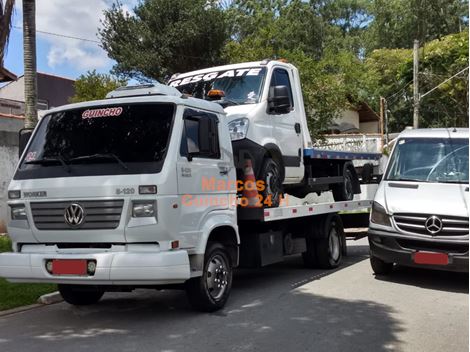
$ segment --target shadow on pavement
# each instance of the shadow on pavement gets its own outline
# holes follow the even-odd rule
[[[447,271],[425,269],[399,266],[397,266],[393,272],[386,276],[376,275],[375,279],[399,284],[408,285],[429,289],[459,293],[469,293],[469,278],[468,273],[446,272]]]

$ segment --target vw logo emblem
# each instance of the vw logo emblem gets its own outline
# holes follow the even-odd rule
[[[440,218],[434,215],[428,218],[425,223],[425,226],[428,232],[433,235],[439,233],[442,229],[443,226],[442,221]]]
[[[65,222],[69,225],[73,227],[74,227],[78,226],[82,224],[85,217],[84,210],[82,206],[76,203],[72,203],[66,208],[64,214]]]

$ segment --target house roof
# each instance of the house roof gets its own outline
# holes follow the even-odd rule
[[[364,102],[360,102],[357,107],[356,109],[359,115],[359,122],[363,122],[380,121],[380,117],[377,114],[368,104]]]
[[[0,82],[5,82],[16,81],[18,77],[14,74],[8,70],[4,67],[0,67]]]

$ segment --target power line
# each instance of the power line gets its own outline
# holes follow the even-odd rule
[[[452,76],[443,81],[433,88],[427,92],[421,95],[420,95],[419,99],[421,99],[435,90],[443,84],[449,81],[455,77],[459,75],[465,71],[469,69],[468,65],[467,67],[458,72]]]
[[[89,42],[97,44],[101,44],[101,42],[97,40],[95,40],[83,38],[67,35],[60,34],[56,33],[38,30],[35,31],[42,34],[44,34],[59,37],[77,40]],[[24,28],[17,26],[12,26],[16,29],[20,29],[22,30]]]

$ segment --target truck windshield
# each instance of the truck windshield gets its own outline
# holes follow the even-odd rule
[[[257,67],[259,68],[248,68],[218,71],[202,74],[191,75],[180,79],[171,80],[168,84],[176,88],[181,92],[192,96],[196,98],[204,99],[208,99],[208,93],[212,90],[218,90],[223,91],[225,97],[220,97],[220,101],[229,104],[235,105],[246,104],[253,104],[259,102],[266,69]]]
[[[398,140],[390,161],[385,179],[399,181],[411,181],[441,183],[469,183],[469,143],[468,139],[444,138],[403,138]]]
[[[15,176],[16,179],[97,175],[150,173],[156,173],[161,170],[169,141],[175,108],[173,104],[150,104],[125,104],[91,107],[61,111],[49,114],[42,119],[21,163]]]

